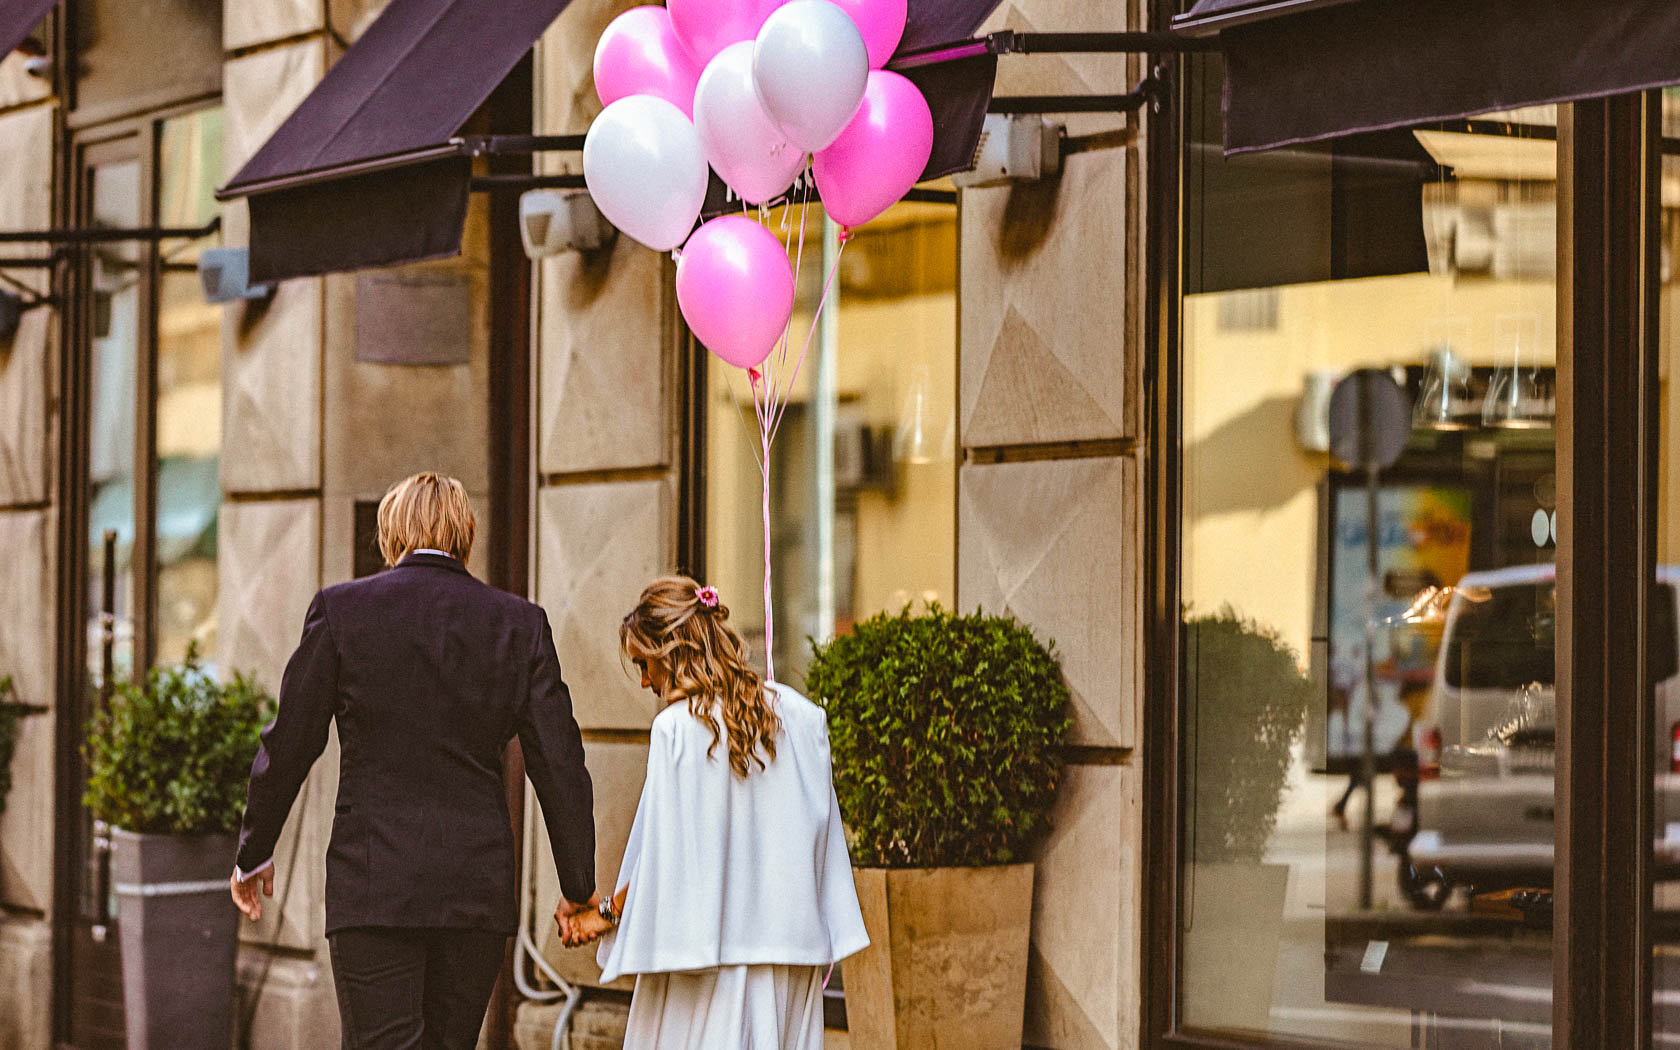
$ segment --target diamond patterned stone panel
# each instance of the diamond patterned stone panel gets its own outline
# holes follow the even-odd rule
[[[1058,95],[1118,94],[1128,92],[1144,72],[1140,57],[1121,55],[1039,54],[1027,61],[1009,60],[1000,63],[994,93],[1001,96],[1045,94]],[[1106,32],[1145,28],[1146,19],[1138,3],[1091,3],[1086,0],[1008,0],[1000,5],[979,31],[984,34],[1006,28],[1018,32]],[[1053,118],[1066,124],[1070,135],[1087,135],[1127,126],[1130,116],[1123,114],[1058,114]]]
[[[223,7],[223,39],[226,50],[238,50],[319,30],[325,25],[323,0],[225,0]]]
[[[655,700],[641,688],[619,653],[617,631],[622,617],[633,607],[643,588],[662,572],[670,571],[674,552],[673,502],[668,481],[652,480],[567,484],[544,487],[538,494],[537,601],[546,608],[578,721],[585,729],[646,729],[655,713]]]
[[[604,890],[615,886],[645,776],[648,748],[645,742],[585,740],[586,764],[592,775],[595,800],[597,888]],[[595,961],[595,946],[568,951],[560,944],[551,914],[561,895],[549,841],[541,819],[537,819],[531,839],[536,876],[536,906],[535,939],[545,958],[566,980],[600,986],[600,970]],[[627,990],[633,987],[633,979],[626,978],[610,986]],[[537,806],[534,794],[527,790],[527,807]]]
[[[1136,363],[1141,315],[1131,293],[1127,214],[1128,168],[1123,151],[1107,150],[1068,156],[1060,177],[1010,187],[964,190],[961,213],[960,396],[963,441],[969,447],[1120,438],[1135,435]]]
[[[54,310],[39,307],[24,314],[17,332],[9,345],[0,344],[0,506],[43,503],[49,499],[49,401],[52,396],[52,375],[58,318]]]
[[[1071,765],[1066,768],[1051,817],[1052,831],[1037,851],[1031,946],[1029,956],[1025,1043],[1053,1050],[1120,1050],[1135,1047],[1139,1030],[1138,997],[1141,952],[1140,773],[1138,766],[1128,765]]]
[[[48,510],[0,512],[0,549],[8,553],[0,562],[0,677],[12,676],[19,700],[51,707],[54,698],[55,604],[53,561],[55,515]],[[52,891],[54,754],[54,716],[50,713],[24,717],[11,769],[13,784],[0,825],[0,904],[47,912],[51,909]]]
[[[672,267],[666,258],[620,235],[610,248],[589,254],[566,252],[541,263],[539,470],[546,473],[654,466],[669,462],[670,376],[677,342]]]
[[[231,178],[292,112],[324,74],[326,66],[326,43],[317,37],[281,47],[260,51],[228,61],[224,67],[223,92],[224,118],[224,177]],[[271,0],[240,0],[239,6],[275,7]]]
[[[0,165],[0,230],[38,230],[52,226],[52,192],[53,108],[42,104],[0,115],[0,153],[6,161]],[[38,291],[46,291],[48,282],[47,270],[7,270],[8,277]],[[6,254],[42,255],[48,247],[43,244],[7,245]]]
[[[253,493],[315,489],[321,485],[321,400],[323,341],[323,279],[308,278],[282,282],[270,302],[250,301],[229,305],[223,312],[223,446],[221,464],[222,485],[226,492]]]
[[[538,46],[537,128],[539,133],[556,134],[582,133],[601,109],[593,84],[593,53],[601,33],[615,16],[637,4],[637,0],[574,0],[559,16],[541,39]],[[547,155],[578,165],[577,155]],[[549,170],[559,170],[551,159]]]
[[[961,607],[1013,614],[1044,639],[1054,640],[1071,693],[1075,722],[1071,742],[1083,745],[1125,748],[1133,747],[1142,673],[1141,618],[1141,545],[1138,464],[1131,456],[963,466],[959,481],[958,599]]]

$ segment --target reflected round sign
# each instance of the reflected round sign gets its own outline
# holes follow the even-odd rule
[[[1329,410],[1331,453],[1349,469],[1382,469],[1393,465],[1402,454],[1411,432],[1411,409],[1403,390],[1387,370],[1367,368],[1353,371],[1338,383],[1332,395]]]

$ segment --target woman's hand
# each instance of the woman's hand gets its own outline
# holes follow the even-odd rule
[[[233,901],[240,911],[251,921],[260,920],[262,912],[261,898],[264,896],[273,897],[274,869],[270,866],[250,876],[243,881],[239,880],[237,874],[230,876],[230,888]]]

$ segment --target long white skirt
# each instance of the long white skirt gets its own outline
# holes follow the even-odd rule
[[[644,974],[637,977],[625,1042],[625,1050],[823,1050],[822,971],[817,967],[756,964],[693,972]]]

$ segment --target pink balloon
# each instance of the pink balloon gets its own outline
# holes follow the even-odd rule
[[[666,8],[644,5],[628,9],[613,20],[600,37],[594,55],[593,68],[596,90],[603,107],[630,95],[644,94],[664,98],[692,117],[693,101],[700,70],[678,38]]]
[[[907,0],[830,0],[853,20],[866,42],[871,69],[883,68],[897,49],[906,26],[907,12]]]
[[[669,15],[676,33],[698,68],[702,69],[719,52],[732,43],[755,39],[769,14],[782,4],[785,0],[668,0]]]
[[[677,261],[676,292],[682,314],[698,340],[727,363],[743,368],[755,367],[767,358],[789,323],[794,302],[794,280],[786,252],[776,237],[761,225],[741,215],[729,215],[707,222],[692,234]]]
[[[918,181],[932,153],[933,119],[925,98],[909,80],[893,72],[871,70],[859,112],[829,147],[814,154],[813,171],[824,209],[829,217],[845,227],[856,227],[876,217],[901,198]]]

